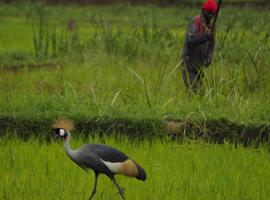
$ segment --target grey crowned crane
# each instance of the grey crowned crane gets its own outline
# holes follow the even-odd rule
[[[96,192],[98,177],[100,173],[108,176],[113,182],[118,189],[122,199],[125,199],[123,190],[120,187],[114,177],[116,174],[120,174],[131,177],[135,177],[139,180],[146,181],[146,174],[143,168],[139,166],[136,162],[132,160],[126,155],[122,152],[112,147],[106,145],[100,144],[88,144],[82,145],[78,150],[72,150],[69,145],[71,137],[70,131],[73,130],[74,126],[73,122],[68,119],[58,119],[52,126],[56,132],[56,136],[64,139],[64,148],[68,157],[79,166],[86,171],[90,169],[94,170],[95,176],[95,180],[91,195],[89,199],[91,200],[94,196]]]

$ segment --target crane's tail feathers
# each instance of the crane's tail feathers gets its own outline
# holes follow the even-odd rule
[[[67,131],[72,131],[74,128],[74,123],[71,119],[65,118],[60,118],[56,120],[51,126],[53,128],[62,128]]]
[[[145,171],[140,165],[133,161],[135,164],[138,171],[138,173],[136,177],[139,181],[140,180],[145,181],[147,177],[146,176],[146,172]]]

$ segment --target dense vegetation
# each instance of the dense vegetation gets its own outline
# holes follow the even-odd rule
[[[177,65],[183,43],[186,27],[189,22],[190,17],[198,13],[200,9],[180,8],[163,8],[151,6],[142,7],[116,6],[98,7],[94,6],[84,7],[46,7],[41,4],[21,4],[17,5],[0,5],[1,20],[0,43],[1,72],[0,87],[1,96],[0,100],[1,106],[0,111],[1,115],[19,118],[53,118],[60,115],[66,115],[77,118],[87,118],[107,116],[111,118],[118,117],[162,119],[166,116],[183,119],[218,119],[223,118],[240,123],[266,123],[269,119],[269,72],[268,68],[270,61],[269,56],[269,11],[250,9],[227,8],[222,11],[219,21],[215,59],[213,65],[206,70],[203,94],[191,98],[186,94],[181,78],[181,71]]]

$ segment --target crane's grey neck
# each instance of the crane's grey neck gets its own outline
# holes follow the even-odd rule
[[[73,158],[74,154],[74,151],[71,149],[69,144],[70,142],[71,135],[69,131],[66,131],[67,134],[64,145],[64,148],[67,154],[70,158]]]

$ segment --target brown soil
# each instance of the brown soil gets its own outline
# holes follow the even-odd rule
[[[60,64],[52,63],[30,63],[26,64],[10,65],[4,65],[0,67],[0,70],[4,72],[19,72],[25,70],[33,70],[43,68],[61,68],[61,66]]]

